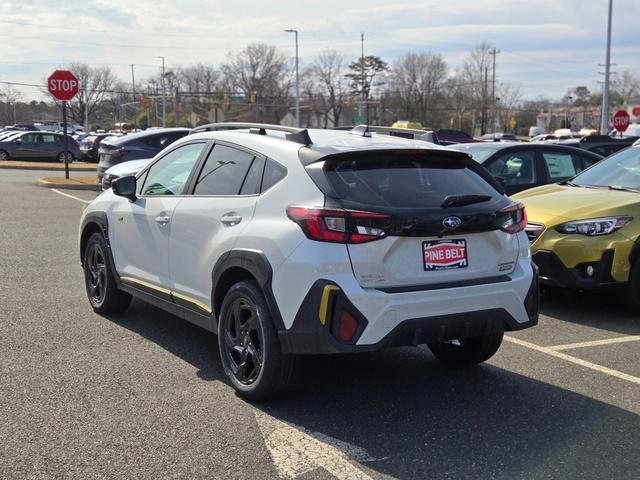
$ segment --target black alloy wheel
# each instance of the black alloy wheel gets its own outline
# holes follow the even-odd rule
[[[68,162],[68,163],[72,163],[74,160],[73,154],[70,152],[60,152],[57,158],[59,162],[64,163],[65,161],[65,156]]]
[[[264,335],[260,324],[256,307],[249,299],[241,297],[235,299],[230,306],[229,312],[223,320],[224,350],[227,365],[238,382],[247,386],[253,384],[259,376],[262,369],[264,356],[263,355]]]
[[[7,152],[3,150],[0,150],[0,161],[5,161],[9,160],[9,156]]]
[[[99,307],[104,303],[107,279],[107,267],[105,255],[101,245],[96,242],[88,246],[85,260],[86,264],[85,268],[88,273],[87,278],[87,286],[90,302],[95,307]]]

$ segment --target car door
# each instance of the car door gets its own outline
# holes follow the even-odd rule
[[[39,154],[40,158],[55,159],[59,153],[65,148],[62,144],[62,137],[54,134],[41,134],[41,141],[38,145]],[[71,139],[68,141],[73,142],[73,140]]]
[[[124,281],[152,291],[159,296],[168,296],[171,285],[169,274],[169,236],[173,227],[172,218],[176,205],[180,202],[189,178],[207,142],[193,142],[178,146],[161,157],[139,178],[137,199],[133,202],[123,198],[114,208],[109,219],[109,231],[116,269]]]
[[[219,257],[233,248],[239,235],[246,227],[252,218],[260,188],[265,158],[257,153],[224,142],[217,142],[200,168],[191,188],[192,194],[184,197],[174,211],[169,250],[169,261],[175,301],[199,313],[211,314],[212,271]]]
[[[537,165],[535,151],[531,149],[510,149],[500,153],[482,164],[496,177],[500,178],[507,195],[512,195],[523,190],[537,186],[539,183],[540,177],[539,170]]]
[[[32,158],[36,156],[36,142],[38,134],[34,133],[27,133],[14,140],[15,147],[12,156],[15,158]]]

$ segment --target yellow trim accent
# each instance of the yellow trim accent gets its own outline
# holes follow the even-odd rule
[[[124,282],[129,283],[135,284],[163,293],[167,295],[172,295],[170,290],[153,284],[145,281],[130,277],[123,276],[119,279]]]
[[[330,295],[332,291],[340,291],[339,287],[332,285],[326,285],[323,290],[319,310],[319,320],[322,325],[325,325]]]
[[[187,296],[156,285],[145,281],[130,277],[123,276],[119,279],[124,282],[139,285],[164,294],[187,302],[195,306],[202,311],[209,315],[213,313],[209,307],[203,303],[197,300]]]
[[[182,294],[172,291],[171,294],[174,297],[194,305],[207,314],[210,315],[212,314],[212,310],[208,306],[201,302],[197,300]]]

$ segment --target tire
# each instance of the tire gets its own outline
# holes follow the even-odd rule
[[[5,161],[10,160],[10,158],[7,152],[3,150],[0,150],[0,161]]]
[[[261,290],[255,281],[242,281],[232,286],[226,295],[221,306],[218,324],[218,345],[223,368],[232,385],[239,395],[250,400],[263,400],[281,395],[287,392],[295,385],[300,357],[289,355],[283,355],[267,303]]]
[[[65,152],[61,152],[57,155],[57,159],[60,163],[64,163],[65,161]],[[68,160],[69,158],[68,162],[71,163],[74,161],[74,157],[72,153],[71,152],[67,152]]]
[[[497,351],[501,345],[504,333],[502,332],[483,336],[470,338],[447,342],[432,343],[427,345],[436,358],[448,365],[461,367],[475,365],[484,362],[493,356]]]
[[[631,271],[629,277],[629,281],[626,290],[626,300],[628,308],[634,313],[640,314],[640,258],[637,258],[631,268]]]
[[[106,314],[121,313],[127,309],[132,299],[131,295],[118,289],[116,281],[108,260],[106,243],[102,234],[97,232],[92,234],[87,242],[85,250],[83,254],[83,264],[85,280],[85,287],[89,301],[94,311],[101,314]]]

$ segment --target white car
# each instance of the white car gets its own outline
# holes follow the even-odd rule
[[[438,359],[453,365],[477,364],[490,358],[500,346],[504,331],[524,329],[538,323],[538,280],[531,259],[524,207],[506,197],[499,183],[467,155],[424,142],[372,133],[363,125],[351,131],[296,129],[278,126],[233,123],[201,127],[167,148],[136,176],[122,177],[83,210],[79,231],[79,247],[90,305],[101,314],[123,312],[134,295],[217,334],[222,365],[236,391],[249,399],[263,399],[280,393],[293,386],[301,355],[370,351],[392,346],[427,344]]]
[[[120,163],[106,170],[102,178],[101,184],[103,191],[111,188],[111,183],[116,179],[123,176],[134,176],[137,174],[150,163],[154,159],[141,159]]]

